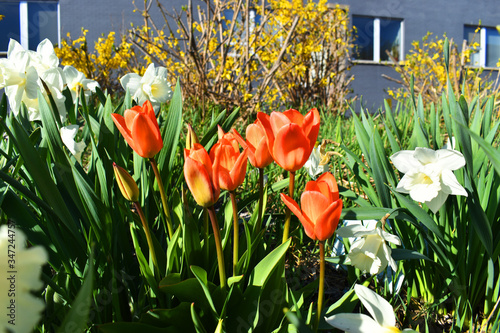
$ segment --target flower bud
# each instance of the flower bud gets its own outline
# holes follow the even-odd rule
[[[191,149],[192,149],[195,143],[199,143],[199,140],[191,125],[189,123],[188,126],[188,131],[186,141],[186,149],[190,150]]]
[[[133,202],[137,202],[139,197],[139,191],[138,187],[136,183],[130,174],[123,168],[119,166],[113,162],[113,166],[116,180],[122,194],[127,200]]]

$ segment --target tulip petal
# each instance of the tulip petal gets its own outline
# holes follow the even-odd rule
[[[270,121],[273,132],[276,135],[282,127],[292,122],[284,113],[278,112],[272,112],[270,116]]]
[[[304,116],[298,111],[294,109],[290,109],[288,110],[283,112],[282,114],[286,116],[289,120],[290,122],[295,123],[302,127],[302,126],[304,122]]]
[[[357,283],[354,288],[356,294],[359,298],[364,306],[367,310],[372,316],[379,325],[385,327],[394,327],[396,323],[394,311],[390,303],[376,293],[364,286]]]
[[[310,152],[314,148],[319,132],[320,122],[320,118],[318,110],[315,107],[308,112],[304,118],[303,125],[302,125],[304,133],[309,140],[310,144]]]
[[[247,163],[248,156],[247,151],[249,149],[245,149],[242,153],[239,154],[238,158],[234,164],[232,169],[230,172],[230,177],[232,181],[233,185],[233,188],[227,190],[232,191],[236,189],[236,188],[242,184],[244,180],[246,175]]]
[[[273,150],[275,138],[272,128],[270,118],[270,116],[265,113],[261,112],[257,112],[257,120],[261,126],[265,133],[265,135],[270,154],[273,156],[273,160],[274,158],[274,154]]]
[[[125,118],[119,114],[113,113],[111,116],[113,121],[124,138],[131,148],[135,151],[135,144],[133,138],[132,140],[132,135],[126,124]]]
[[[214,204],[217,198],[214,198],[214,194],[212,185],[212,181],[206,169],[203,164],[195,160],[188,155],[185,160],[184,167],[184,174],[187,185],[196,201],[200,206],[204,207],[208,207]]]
[[[135,145],[135,149],[136,153],[145,158],[150,158],[155,156],[163,147],[163,143],[157,122],[152,120],[145,115],[140,113],[136,116],[131,129],[132,137],[134,141]]]
[[[334,233],[337,227],[339,222],[342,209],[342,200],[337,200],[329,205],[327,209],[323,211],[316,221],[314,231],[315,229],[315,234],[318,240],[323,241],[329,239]]]
[[[276,136],[273,149],[273,156],[276,162],[284,169],[290,172],[294,172],[301,168],[306,162],[309,157],[310,152],[309,147],[309,141],[305,136],[300,126],[296,124],[290,123],[280,129]]]
[[[411,170],[421,167],[422,165],[414,156],[414,151],[406,150],[401,150],[390,157],[391,160],[395,167],[402,173],[406,173]]]
[[[131,129],[133,125],[135,118],[140,112],[141,114],[142,108],[139,106],[135,106],[130,109],[125,110],[124,113],[123,117],[125,118],[125,123],[128,129]]]
[[[383,327],[381,327],[378,323],[368,316],[363,314],[357,313],[340,313],[327,318],[325,318],[326,322],[332,326],[343,331],[351,333],[364,333],[368,332],[375,333],[387,333],[387,330]]]
[[[301,210],[297,203],[290,197],[287,195],[283,193],[280,194],[282,200],[292,213],[296,215],[299,220],[302,224],[304,228],[305,234],[313,240],[317,240],[314,233],[314,225],[307,216],[304,215]]]
[[[304,191],[301,196],[300,206],[304,215],[307,216],[316,226],[318,218],[329,208],[330,203],[327,198],[319,192],[313,191]]]

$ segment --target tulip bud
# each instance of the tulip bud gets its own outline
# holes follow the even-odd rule
[[[191,125],[189,123],[188,126],[188,131],[186,141],[186,149],[190,150],[191,149],[192,149],[195,143],[199,143],[199,140]]]
[[[129,201],[133,202],[137,202],[139,197],[139,191],[138,187],[136,183],[130,174],[123,168],[119,166],[113,162],[114,173],[118,185],[123,196]]]

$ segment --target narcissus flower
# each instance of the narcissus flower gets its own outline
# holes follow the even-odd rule
[[[265,134],[265,130],[261,126],[257,119],[253,124],[248,125],[246,129],[246,140],[240,135],[238,131],[234,129],[232,130],[236,138],[240,144],[244,148],[248,148],[248,157],[250,162],[254,167],[263,169],[264,168],[273,162],[273,158],[270,153],[268,148]]]
[[[151,102],[147,101],[141,106],[135,106],[131,109],[125,110],[124,116],[115,113],[111,114],[113,121],[131,148],[139,155],[145,158],[152,158],[163,148],[163,142],[158,124]]]
[[[220,157],[219,182],[220,188],[229,191],[233,191],[243,183],[246,174],[247,160],[247,148],[240,152],[238,142],[232,133],[224,133],[221,127],[219,125],[219,141],[210,149],[210,157],[213,161],[218,153]]]
[[[216,203],[220,194],[219,178],[220,154],[215,154],[214,160],[211,159],[208,153],[202,145],[198,143],[194,143],[192,149],[184,149],[184,156],[185,160],[184,165],[184,175],[187,184],[197,203],[203,207],[210,207]]]
[[[0,300],[4,313],[0,325],[0,332],[13,332],[18,333],[33,332],[34,327],[41,318],[41,314],[45,306],[43,301],[31,292],[40,290],[45,285],[40,278],[43,265],[48,261],[48,255],[45,249],[40,246],[33,246],[26,249],[26,237],[20,229],[14,228],[14,225],[2,225],[0,228],[0,291],[1,289]],[[9,289],[13,291],[12,295],[9,294]],[[15,256],[13,259],[12,256],[15,251]]]
[[[291,198],[288,195],[281,193],[281,197],[283,201],[287,206],[298,218],[304,227],[305,232],[311,239],[316,240],[323,241],[330,238],[333,234],[338,225],[342,209],[342,201],[339,197],[338,189],[335,178],[331,173],[327,172],[322,175],[315,181],[309,181],[306,185],[305,189],[301,196],[301,207]]]
[[[167,102],[172,96],[172,92],[170,84],[167,78],[167,68],[160,66],[156,67],[152,62],[148,67],[142,77],[135,73],[131,73],[127,74],[120,79],[120,83],[124,89],[129,89],[133,99],[136,100],[139,105],[144,103],[146,100],[150,100],[156,113],[159,109],[161,104]]]
[[[364,272],[368,272],[373,275],[380,274],[389,264],[395,272],[398,267],[391,255],[392,251],[386,242],[389,242],[398,245],[402,244],[399,237],[391,234],[374,225],[373,227],[366,227],[360,224],[354,224],[339,228],[336,233],[343,238],[350,237],[356,237],[356,239],[352,244],[345,264],[349,263]]]
[[[327,323],[336,328],[351,333],[392,333],[401,332],[401,330],[396,327],[396,320],[392,306],[386,300],[370,289],[362,285],[357,284],[354,288],[356,294],[366,309],[371,315],[371,317],[364,314],[356,313],[343,313],[334,315],[325,319]],[[414,330],[408,329],[404,329],[403,332],[415,332]]]
[[[400,151],[390,157],[396,168],[404,175],[397,186],[396,190],[402,193],[408,193],[413,200],[425,203],[435,214],[439,209],[450,194],[467,196],[468,195],[464,188],[459,184],[456,177],[452,171],[461,168],[465,165],[465,160],[462,154],[456,150],[446,149],[433,150],[428,148],[423,148],[419,147],[412,151],[406,150]]]
[[[95,91],[99,84],[95,81],[91,79],[87,79],[84,74],[72,66],[64,66],[63,71],[64,77],[67,88],[71,91],[72,98],[74,102],[80,93],[80,89],[84,91],[84,95],[87,101],[90,96],[90,93]]]
[[[86,146],[85,142],[81,141],[77,142],[75,140],[79,127],[78,125],[69,125],[60,128],[60,135],[62,140],[64,144],[75,157],[78,162],[81,163],[81,156]]]
[[[278,112],[272,112],[270,116],[262,112],[257,113],[257,119],[265,131],[266,138],[269,151],[275,162],[284,169],[290,172],[294,172],[301,168],[307,161],[315,144],[319,132],[320,120],[318,109],[312,109],[304,116],[297,110],[291,109],[282,113]]]

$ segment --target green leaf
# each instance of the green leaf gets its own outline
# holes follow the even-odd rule
[[[143,324],[152,325],[156,327],[166,327],[177,328],[181,332],[190,332],[194,331],[194,326],[192,322],[191,313],[191,303],[186,302],[182,302],[177,306],[173,308],[167,309],[154,309],[150,310],[141,317],[140,322]]]
[[[419,252],[412,250],[400,248],[394,248],[396,249],[392,249],[392,258],[397,261],[400,260],[414,260],[412,259],[419,260],[430,260],[428,257]]]
[[[264,285],[271,274],[278,265],[280,261],[284,259],[284,256],[287,251],[289,246],[291,242],[291,238],[284,243],[279,246],[270,253],[256,265],[250,276],[248,286],[258,286],[262,287]]]
[[[191,313],[193,322],[197,333],[207,333],[206,329],[204,327],[200,318],[196,312],[195,308],[194,307],[194,303],[192,303],[191,306]]]
[[[195,276],[199,283],[202,288],[206,298],[210,306],[210,307],[217,319],[219,319],[218,314],[217,316],[217,311],[215,308],[208,285],[207,275],[206,271],[202,268],[197,266],[192,265],[190,268],[192,272]]]
[[[177,152],[177,148],[182,127],[182,106],[183,104],[180,84],[178,79],[169,107],[169,110],[164,122],[166,124],[162,126],[163,136],[163,147],[159,155],[158,160],[159,167],[163,174],[167,175],[173,168],[174,160]]]
[[[89,264],[87,273],[84,282],[75,299],[71,305],[71,309],[67,315],[66,315],[64,320],[57,332],[59,333],[68,332],[83,332],[87,327],[91,304],[93,288],[94,273],[93,256],[91,255],[89,259]]]

